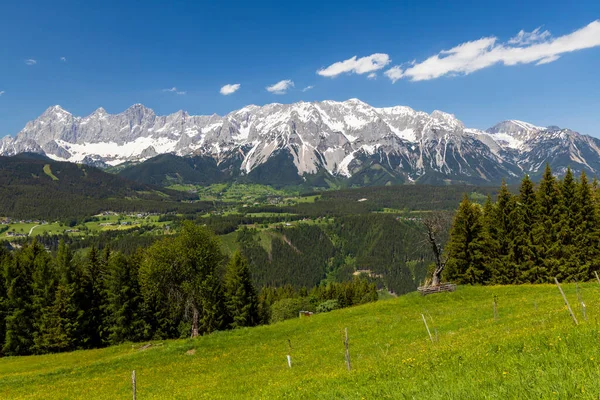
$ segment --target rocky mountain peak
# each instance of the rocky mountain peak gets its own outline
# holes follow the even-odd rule
[[[485,131],[467,128],[452,114],[437,110],[429,114],[404,106],[376,108],[356,98],[344,101],[322,101],[287,104],[274,103],[261,106],[249,105],[223,116],[217,114],[193,116],[182,110],[166,116],[157,116],[153,110],[141,104],[135,104],[119,114],[108,114],[102,107],[83,118],[73,116],[59,106],[50,107],[37,119],[30,122],[18,135],[0,140],[0,154],[13,154],[25,151],[38,151],[58,160],[93,163],[97,165],[115,165],[125,162],[139,162],[159,154],[171,153],[182,156],[199,155],[215,159],[219,165],[235,165],[246,174],[284,153],[300,175],[326,170],[330,174],[350,177],[374,163],[389,174],[399,174],[410,180],[417,180],[430,173],[462,177],[468,181],[485,182],[500,177],[518,177],[525,171],[532,171],[548,160],[564,163],[571,162],[589,170],[600,169],[600,140],[555,127],[543,128],[519,120],[506,120]],[[555,140],[568,140],[559,146]]]

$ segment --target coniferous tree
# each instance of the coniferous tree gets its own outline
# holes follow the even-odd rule
[[[32,280],[34,319],[34,343],[32,351],[39,354],[53,351],[52,343],[53,329],[52,307],[54,303],[57,284],[56,270],[49,255],[45,251],[39,253],[35,258]]]
[[[79,306],[81,308],[82,316],[80,323],[80,332],[86,339],[85,347],[94,348],[101,346],[105,339],[106,334],[104,320],[104,310],[106,301],[105,296],[104,280],[105,268],[105,261],[100,258],[96,248],[92,247],[81,272],[81,281],[79,284],[81,288],[81,292]]]
[[[106,294],[106,303],[105,308],[107,317],[106,322],[109,344],[117,344],[126,341],[138,341],[144,339],[147,333],[147,326],[143,318],[143,303],[138,282],[139,256],[135,256],[128,260],[123,254],[117,252],[110,256],[105,280]]]
[[[68,246],[61,239],[55,259],[56,266],[58,277],[58,284],[54,303],[52,309],[52,320],[53,334],[52,343],[47,344],[57,351],[65,351],[73,349],[80,343],[82,339],[80,335],[79,322],[82,318],[82,314],[78,306],[77,297],[78,293],[76,268],[72,259],[72,254]]]
[[[3,348],[5,340],[6,332],[6,318],[8,310],[8,306],[7,287],[5,276],[5,272],[11,262],[12,264],[12,258],[10,254],[1,247],[0,248],[0,357],[3,353]]]
[[[446,267],[446,277],[450,280],[458,283],[479,284],[485,283],[489,280],[488,259],[486,255],[485,239],[480,206],[470,202],[469,198],[466,194],[458,209],[451,230],[451,236],[447,248],[449,258]]]
[[[558,242],[554,253],[559,262],[559,266],[555,276],[560,280],[569,280],[577,277],[578,264],[577,255],[577,245],[575,241],[576,230],[580,224],[580,218],[579,203],[577,199],[577,184],[569,167],[560,185],[560,209],[559,207],[560,220],[558,230]]]
[[[3,348],[3,354],[8,355],[22,355],[31,354],[33,347],[34,319],[33,298],[33,272],[35,259],[40,253],[46,251],[35,241],[17,253],[11,262],[7,264],[5,272],[5,277],[7,292],[7,304],[6,331],[5,342]]]
[[[488,223],[494,224],[495,237],[491,237],[496,247],[497,255],[496,253],[495,261],[492,265],[492,271],[491,282],[499,284],[506,284],[514,281],[516,274],[516,266],[513,260],[508,256],[512,252],[512,258],[515,259],[515,252],[511,248],[512,243],[515,238],[512,230],[516,221],[513,220],[519,217],[518,212],[513,213],[516,203],[508,189],[506,183],[503,179],[496,203],[494,217]]]
[[[534,244],[536,253],[539,257],[535,271],[531,271],[530,275],[532,282],[547,282],[558,273],[560,262],[557,258],[558,234],[560,223],[560,195],[557,182],[551,171],[549,164],[547,164],[536,194],[537,202],[536,207],[538,222],[535,226],[533,234]]]
[[[259,321],[258,310],[258,301],[255,289],[252,283],[250,273],[247,262],[238,251],[233,256],[227,267],[224,280],[225,301],[230,322],[232,328],[244,327],[257,325]],[[304,288],[305,293],[307,288]]]
[[[510,217],[514,232],[512,236],[510,260],[514,263],[517,270],[517,278],[515,283],[523,283],[530,282],[531,278],[530,273],[534,273],[536,269],[537,258],[533,244],[533,228],[536,221],[536,198],[534,185],[527,174],[525,175],[520,186],[519,193],[513,213]]]
[[[534,225],[536,221],[536,196],[535,189],[534,185],[529,176],[530,175],[525,175],[521,183],[519,191],[519,203],[523,211],[523,222],[525,226],[528,230],[528,233],[531,234]]]
[[[594,195],[584,171],[582,171],[577,187],[576,192],[577,211],[579,214],[574,234],[575,251],[574,258],[574,267],[578,270],[574,274],[577,279],[582,280],[594,279],[593,271],[597,271],[600,267],[600,230],[598,226],[599,219]]]
[[[507,257],[507,267],[503,278],[496,282],[509,284],[526,282],[526,276],[525,271],[530,269],[535,259],[533,255],[531,242],[527,232],[527,228],[524,222],[526,218],[524,209],[521,204],[517,201],[517,198],[513,198],[514,206],[509,216],[509,223],[510,229],[508,237],[509,251]]]

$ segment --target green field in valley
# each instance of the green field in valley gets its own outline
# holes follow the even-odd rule
[[[122,215],[107,215],[105,216],[100,216],[98,221],[91,221],[71,227],[67,225],[56,222],[49,223],[33,222],[17,222],[8,224],[8,228],[5,232],[0,233],[0,240],[5,240],[12,239],[8,232],[13,232],[33,236],[37,236],[45,233],[50,234],[59,234],[68,233],[76,236],[82,234],[82,228],[84,227],[91,233],[110,230],[119,230],[128,229],[146,224],[156,226],[161,226],[168,225],[169,221],[158,221],[159,216],[152,216],[142,217]],[[7,225],[0,225],[1,228]]]
[[[555,285],[536,285],[481,287],[459,287],[456,292],[422,297],[415,293],[383,301],[260,327],[221,332],[199,338],[156,342],[144,349],[144,343],[128,344],[102,349],[60,354],[0,359],[0,398],[15,399],[106,399],[131,398],[131,371],[137,370],[137,399],[241,398],[354,399],[481,399],[567,399],[582,398],[597,399],[600,395],[600,323],[600,285],[594,282],[581,285],[581,297],[587,307],[587,321],[583,316],[574,284],[562,285],[580,324],[575,326]],[[346,369],[343,340],[344,328],[348,328],[352,371]],[[433,341],[429,338],[422,319],[422,313],[427,318]],[[493,318],[493,297],[497,295],[498,319]],[[292,369],[287,366],[287,354],[292,358]]]

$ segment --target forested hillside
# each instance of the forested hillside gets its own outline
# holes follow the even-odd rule
[[[166,212],[180,210],[191,212],[205,211],[213,205],[202,203],[187,204],[181,201],[195,198],[188,194],[126,180],[120,177],[89,166],[64,162],[56,162],[39,155],[24,154],[12,157],[0,157],[0,215],[19,218],[54,219],[65,219],[71,217],[83,217],[93,215],[105,210],[126,211]]]
[[[300,287],[282,284],[278,287],[263,288],[259,293],[252,281],[250,269],[245,258],[238,251],[229,258],[224,254],[216,237],[207,229],[185,221],[178,236],[165,237],[129,255],[106,248],[99,250],[93,246],[84,252],[75,252],[62,241],[55,252],[49,252],[35,239],[12,253],[0,248],[0,355],[21,355],[50,353],[115,345],[123,342],[196,336],[222,330],[266,324],[296,317],[299,311],[324,312],[377,300],[378,296],[374,283],[363,277],[336,282]]]
[[[432,262],[431,254],[424,244],[424,232],[419,222],[399,219],[392,215],[379,214],[336,218],[328,223],[314,224],[300,224],[295,227],[281,227],[273,231],[262,231],[243,229],[237,234],[237,240],[243,254],[248,258],[255,283],[259,286],[278,286],[290,284],[296,287],[309,287],[330,281],[339,282],[350,280],[357,271],[363,271],[382,287],[399,294],[415,290],[425,277],[428,265]]]

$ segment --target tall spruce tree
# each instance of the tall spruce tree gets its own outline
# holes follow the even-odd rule
[[[11,356],[16,355],[24,355],[31,354],[33,350],[34,319],[35,315],[33,307],[33,272],[36,257],[43,252],[45,252],[44,248],[35,241],[27,245],[16,254],[11,262],[6,265],[5,273],[5,277],[7,292],[7,304],[6,331],[5,342],[3,348],[3,354]]]
[[[512,261],[508,255],[512,252],[514,260],[515,252],[510,248],[514,239],[514,234],[512,231],[515,223],[514,218],[518,218],[518,213],[513,213],[516,203],[508,189],[506,183],[503,179],[497,199],[494,216],[490,222],[494,225],[495,237],[491,237],[497,247],[496,262],[492,263],[493,267],[491,281],[498,284],[506,284],[515,280],[516,274],[516,266],[513,259]]]
[[[54,351],[51,344],[53,331],[52,307],[54,303],[57,284],[56,270],[49,255],[45,252],[40,252],[35,259],[32,279],[34,318],[34,341],[33,352],[39,354]]]
[[[250,273],[246,259],[237,251],[233,256],[227,267],[224,280],[225,301],[230,321],[230,326],[233,328],[252,326],[257,325],[259,321],[258,308],[258,301],[255,288],[252,283]]]
[[[89,348],[93,348],[100,347],[104,342],[106,338],[106,328],[104,322],[104,311],[106,302],[104,285],[105,265],[104,260],[100,258],[96,248],[92,246],[90,250],[85,263],[81,272],[81,281],[79,285],[81,286],[80,306],[82,314],[80,331],[87,340],[85,346]]]
[[[5,272],[8,267],[8,264],[12,263],[12,257],[4,248],[0,247],[0,357],[3,353],[3,348],[5,340],[6,334],[6,318],[8,310],[8,306],[7,287],[5,276]]]
[[[447,249],[449,258],[446,267],[446,278],[457,283],[480,284],[488,282],[490,276],[488,268],[488,258],[486,254],[486,244],[482,220],[482,213],[479,205],[470,203],[469,197],[465,195],[457,211],[451,230],[451,234]]]
[[[121,253],[117,252],[110,256],[106,274],[106,303],[105,307],[108,338],[109,344],[117,344],[126,341],[138,341],[147,338],[147,326],[143,319],[143,301],[138,282],[138,273],[140,256],[136,255],[128,259]]]
[[[578,273],[577,246],[575,239],[576,232],[580,224],[580,219],[579,202],[577,199],[577,185],[573,176],[572,170],[568,167],[560,185],[560,207],[559,205],[560,220],[558,228],[558,242],[556,245],[554,253],[559,263],[558,269],[555,275],[559,280],[570,280],[577,277]]]
[[[528,272],[532,282],[546,282],[559,273],[560,260],[557,257],[558,235],[561,217],[560,195],[556,179],[553,175],[549,165],[547,164],[536,194],[537,202],[536,208],[538,221],[534,228],[533,236],[535,251],[539,258],[533,270]]]
[[[58,275],[58,283],[55,299],[52,310],[52,316],[53,336],[51,345],[55,351],[65,351],[74,349],[81,340],[79,322],[83,317],[78,302],[78,278],[76,268],[72,259],[72,254],[69,248],[62,239],[59,244],[55,259],[56,267]]]
[[[536,222],[536,197],[534,185],[528,175],[525,175],[521,182],[519,193],[515,209],[515,214],[510,217],[515,231],[513,235],[512,244],[511,260],[516,264],[518,271],[517,283],[526,283],[535,278],[529,273],[535,271],[538,260],[533,243],[533,229]]]
[[[525,219],[525,210],[517,200],[513,198],[515,205],[509,215],[509,221],[510,229],[508,237],[509,247],[509,252],[507,258],[507,268],[502,279],[496,281],[507,284],[523,283],[527,281],[525,271],[531,268],[532,264],[535,260],[532,250],[532,246],[530,238],[527,234],[527,228],[524,223]]]
[[[579,214],[574,234],[575,251],[573,264],[577,271],[573,274],[577,280],[588,280],[594,278],[593,272],[600,270],[600,227],[598,227],[599,218],[593,190],[588,181],[586,174],[582,171],[577,185],[576,192],[577,211]]]

